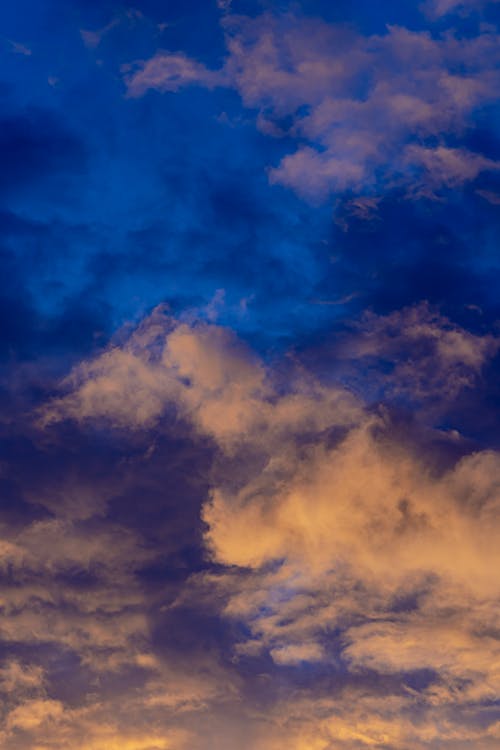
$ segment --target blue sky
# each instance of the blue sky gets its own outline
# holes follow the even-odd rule
[[[498,556],[500,464],[499,394],[500,10],[498,0],[425,0],[421,2],[296,0],[138,0],[134,6],[91,0],[21,0],[0,9],[0,255],[4,282],[0,290],[1,597],[5,626],[0,631],[1,743],[8,750],[185,750],[365,750],[493,750],[499,743]]]
[[[308,138],[293,132],[293,113],[312,104],[295,100],[271,116],[285,127],[280,137],[268,135],[258,118],[266,109],[265,92],[247,107],[231,85],[208,90],[194,84],[163,95],[147,89],[141,97],[127,98],[125,67],[164,51],[183,52],[211,70],[222,67],[227,54],[221,24],[227,17],[211,3],[196,7],[159,4],[133,9],[102,5],[45,3],[10,9],[4,22],[3,137],[6,211],[14,215],[24,236],[7,255],[33,307],[51,320],[76,306],[93,322],[99,317],[106,332],[166,299],[178,310],[207,305],[220,289],[225,291],[224,321],[258,336],[268,330],[277,340],[307,334],[341,316],[371,305],[384,310],[424,298],[441,305],[452,305],[456,317],[465,291],[467,304],[495,306],[495,294],[482,293],[484,284],[495,286],[494,230],[496,206],[477,193],[495,194],[495,170],[483,171],[442,199],[410,200],[396,179],[366,174],[368,192],[377,203],[377,219],[369,223],[351,218],[348,233],[343,219],[359,189],[355,184],[331,186],[304,205],[300,193],[269,182],[269,172]],[[309,4],[287,8],[270,6],[278,35],[316,15],[360,38],[387,33],[387,25],[403,24],[438,41],[451,22],[459,38],[472,35],[493,16],[494,7],[430,22],[417,8],[403,18],[387,3],[374,12],[364,3],[353,11],[340,6],[325,11]],[[498,155],[495,102],[491,92],[464,112],[461,123],[447,123],[450,132],[433,129],[428,137],[494,160]],[[438,282],[450,273],[450,262],[436,258],[432,274],[428,267],[432,242],[444,244],[444,252],[457,259],[452,272],[464,275],[452,283]],[[344,300],[355,293],[350,303],[325,309],[316,303]],[[396,136],[398,142],[412,141],[420,135],[410,132]],[[240,8],[259,19],[260,5]],[[377,281],[388,274],[398,276],[399,293],[394,279]],[[394,156],[387,155],[388,162],[373,166],[382,172]],[[495,61],[482,60],[478,67],[490,68]],[[404,211],[405,222],[393,221]]]

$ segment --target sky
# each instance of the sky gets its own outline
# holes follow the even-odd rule
[[[0,748],[6,750],[497,750],[500,745],[500,109],[500,3],[493,0],[138,0],[131,7],[111,0],[17,0],[0,8],[0,639]]]

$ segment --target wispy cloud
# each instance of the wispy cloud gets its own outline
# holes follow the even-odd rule
[[[26,45],[12,40],[8,40],[8,43],[11,49],[14,53],[23,55],[28,57],[32,55],[32,49]]]
[[[98,47],[105,36],[121,22],[118,18],[114,18],[105,26],[96,30],[89,30],[81,29],[80,34],[85,45],[93,50]]]
[[[481,9],[490,2],[495,4],[499,0],[426,0],[422,6],[425,12],[433,19],[438,19],[452,13],[468,13],[472,11]]]
[[[162,92],[170,91],[174,92],[185,86],[192,84],[200,85],[209,88],[223,84],[225,77],[222,72],[209,70],[202,64],[190,58],[183,53],[176,53],[160,52],[150,60],[136,63],[132,66],[127,65],[123,68],[129,96],[134,97],[142,96],[148,89],[156,89]]]

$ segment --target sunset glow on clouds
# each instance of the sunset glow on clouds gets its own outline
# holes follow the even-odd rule
[[[494,750],[500,746],[500,450],[498,377],[500,357],[499,254],[500,153],[498,92],[500,83],[499,4],[494,0],[360,3],[142,0],[134,7],[74,0],[25,1],[3,10],[0,226],[5,285],[1,293],[0,542],[0,747],[9,750]]]
[[[496,161],[466,149],[449,146],[446,142],[469,126],[470,117],[478,107],[495,100],[500,82],[497,32],[488,31],[468,39],[458,39],[451,33],[433,39],[428,30],[416,32],[397,26],[388,26],[385,34],[366,37],[340,25],[335,26],[316,20],[307,21],[288,14],[276,17],[267,14],[253,19],[242,17],[224,19],[229,54],[223,67],[214,71],[180,53],[159,52],[126,76],[129,97],[142,96],[149,88],[169,93],[194,84],[210,88],[219,85],[237,89],[246,107],[258,109],[257,125],[263,132],[280,137],[288,136],[302,144],[269,171],[270,182],[288,186],[307,199],[324,199],[338,191],[372,192],[395,185],[428,190],[458,186],[476,178],[480,172],[498,170]],[[282,119],[292,118],[287,126],[279,126]]]

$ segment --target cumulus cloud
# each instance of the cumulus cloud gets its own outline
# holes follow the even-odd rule
[[[67,418],[82,420],[106,418],[114,425],[141,428],[153,425],[170,410],[170,420],[176,416],[189,420],[200,431],[227,446],[244,440],[250,435],[266,434],[271,441],[279,440],[293,424],[303,424],[303,429],[316,431],[336,425],[350,424],[358,416],[359,406],[355,398],[344,387],[326,388],[312,377],[293,376],[288,392],[280,396],[276,386],[262,364],[230,331],[215,325],[176,323],[159,308],[121,347],[112,347],[96,358],[77,367],[62,386],[69,392],[47,404],[42,411],[41,420],[44,425]]]
[[[277,665],[330,664],[334,672],[339,656],[352,674],[395,675],[399,686],[397,711],[385,706],[366,708],[361,716],[352,714],[352,704],[337,700],[328,718],[315,706],[310,726],[304,712],[296,719],[305,723],[296,747],[315,739],[320,725],[325,749],[333,741],[346,748],[375,746],[429,748],[433,742],[486,742],[494,730],[494,717],[488,718],[487,702],[499,699],[498,640],[494,623],[498,617],[499,585],[492,573],[500,563],[497,551],[500,455],[486,451],[468,455],[447,471],[437,473],[413,450],[403,448],[378,424],[353,431],[336,447],[315,446],[299,463],[293,459],[277,481],[270,472],[245,486],[238,494],[218,487],[205,509],[208,543],[215,559],[231,571],[235,566],[246,573],[243,579],[229,572],[210,581],[211,585],[220,586],[228,598],[226,616],[237,622],[245,622],[249,632],[235,653],[244,660],[267,652]],[[419,674],[428,669],[430,684],[423,689],[408,689],[406,675]],[[450,715],[466,706],[476,717],[457,730]],[[284,736],[289,740],[296,730],[289,726]],[[289,716],[290,706],[282,707]]]
[[[411,195],[434,197],[436,192],[459,187],[476,179],[481,172],[498,168],[498,163],[466,148],[449,145],[450,138],[460,138],[472,122],[474,110],[495,99],[499,83],[497,34],[491,31],[460,39],[451,33],[437,37],[395,26],[389,27],[386,34],[366,37],[340,26],[289,15],[250,18],[228,14],[223,20],[228,54],[223,68],[213,72],[181,53],[159,53],[124,75],[129,96],[141,96],[149,89],[176,91],[182,86],[193,83],[210,88],[221,84],[238,90],[246,107],[258,110],[257,125],[264,133],[289,136],[301,145],[269,170],[270,182],[283,184],[311,202],[321,202],[331,194],[349,191],[366,195],[401,187]],[[437,3],[431,12],[443,14],[458,4]]]
[[[242,747],[252,750],[314,746],[325,750],[333,744],[351,750],[372,746],[421,750],[459,740],[493,748],[497,730],[486,706],[499,695],[500,677],[496,631],[500,590],[492,571],[500,567],[498,513],[500,498],[500,455],[494,450],[461,451],[447,462],[431,461],[413,434],[394,429],[390,402],[402,393],[424,405],[440,396],[449,403],[465,388],[472,388],[485,363],[499,350],[496,338],[468,333],[424,303],[383,317],[367,313],[337,342],[337,358],[378,381],[386,406],[375,411],[352,393],[345,384],[323,383],[294,358],[267,365],[225,329],[213,324],[175,321],[161,308],[93,360],[80,364],[62,386],[64,393],[47,404],[41,418],[46,430],[59,420],[104,420],[115,427],[158,432],[181,418],[196,435],[209,437],[216,449],[209,494],[202,507],[206,553],[217,569],[193,574],[168,608],[170,614],[210,600],[224,621],[240,629],[230,655],[234,664],[268,658],[276,669],[341,668],[353,681],[368,673],[387,683],[387,699],[362,682],[358,688],[344,684],[335,702],[316,693],[284,698],[265,720],[246,710],[238,711],[237,726],[247,727]],[[107,606],[101,600],[84,627],[76,620],[71,640],[50,621],[50,630],[93,663],[86,637],[103,650],[112,648],[109,633],[152,674],[144,693],[149,711],[174,711],[178,717],[208,710],[218,723],[216,706],[237,702],[240,688],[220,689],[226,677],[211,668],[211,678],[203,684],[196,669],[167,689],[168,676],[148,651],[141,611],[121,594],[107,603],[115,624],[99,625]],[[124,550],[135,541],[83,541],[76,557],[71,543],[59,545],[57,562],[51,559],[50,533],[39,536],[36,525],[10,541],[6,551],[16,566],[26,566],[34,553],[46,567],[65,565],[66,557],[81,566],[105,547],[101,563],[109,581],[129,580]],[[446,443],[450,438],[431,424],[436,411],[424,409],[422,418],[430,438]],[[227,721],[216,724],[222,747],[235,742]],[[454,716],[466,707],[470,717],[457,730]],[[190,746],[206,750],[202,735],[195,735]],[[18,617],[14,624],[20,633],[30,626]],[[368,363],[386,360],[379,372]],[[65,520],[71,530],[85,521]]]

